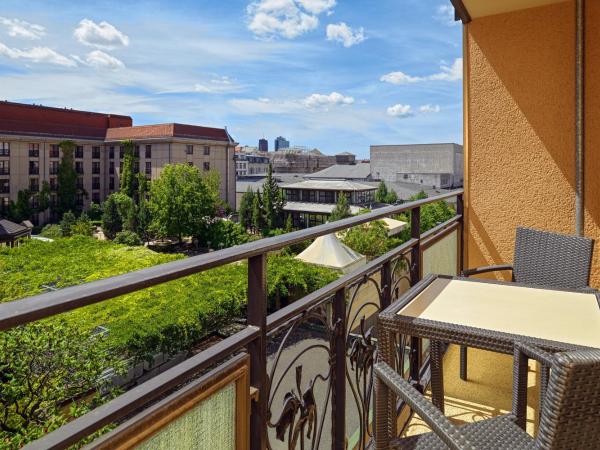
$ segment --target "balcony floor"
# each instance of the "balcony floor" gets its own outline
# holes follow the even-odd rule
[[[510,412],[512,403],[512,377],[513,357],[509,355],[504,355],[476,349],[469,349],[468,381],[462,381],[459,376],[459,347],[451,345],[444,358],[445,414],[454,422],[459,425],[474,422]],[[533,436],[536,430],[539,405],[539,395],[540,375],[537,363],[530,360],[527,417],[527,431]],[[414,435],[431,431],[428,427],[418,416],[414,415],[405,431],[405,435]]]

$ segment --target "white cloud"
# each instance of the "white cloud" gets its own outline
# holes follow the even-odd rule
[[[277,36],[292,39],[302,34],[316,29],[319,23],[318,15],[329,10],[336,4],[335,0],[257,0],[249,4],[247,8],[248,20],[248,29],[260,38],[271,38]]]
[[[332,12],[330,11],[336,4],[336,0],[297,0],[298,3],[307,11],[313,14],[320,14],[324,12]]]
[[[87,19],[82,19],[73,34],[77,40],[84,45],[91,46],[103,49],[112,49],[129,45],[129,37],[120,31],[111,24],[105,21],[103,21],[98,24],[91,20]]]
[[[379,80],[393,84],[403,84],[414,83],[422,80],[423,78],[410,76],[400,71],[396,72],[392,72],[382,76]]]
[[[454,81],[462,79],[463,58],[457,58],[451,66],[447,66],[446,64],[442,64],[440,68],[442,72],[429,76],[428,79],[433,80],[441,80]]]
[[[410,105],[396,104],[396,105],[388,107],[387,110],[387,114],[394,117],[405,118],[409,117],[413,115],[413,113],[412,109]]]
[[[443,62],[440,67],[440,72],[425,77],[411,76],[399,71],[397,72],[392,72],[384,75],[379,79],[382,81],[397,85],[413,83],[424,81],[437,81],[441,80],[448,81],[454,81],[462,79],[462,72],[463,58],[456,58],[453,64],[449,66]]]
[[[12,59],[21,59],[37,63],[45,63],[71,67],[77,66],[76,65],[75,61],[47,47],[34,47],[26,50],[8,47],[0,42],[0,54]]]
[[[7,33],[12,37],[20,37],[30,39],[39,39],[46,34],[43,26],[31,23],[17,19],[11,19],[3,17],[0,17],[0,24],[1,24],[7,27]]]
[[[440,111],[440,107],[439,105],[435,105],[428,104],[420,106],[419,111],[422,113],[439,113]]]
[[[84,58],[81,58],[74,56],[73,57],[83,64],[100,69],[104,69],[115,70],[124,69],[125,67],[124,63],[120,60],[102,51],[98,50],[94,50],[86,55]]]
[[[313,94],[307,97],[303,101],[304,105],[309,108],[327,108],[333,106],[337,106],[350,105],[354,103],[355,99],[349,96],[345,96],[337,92],[333,92],[327,95],[323,94]]]
[[[439,5],[434,16],[436,20],[448,26],[453,26],[458,25],[459,22],[455,21],[455,12],[454,7],[448,4]]]
[[[358,29],[354,30],[345,23],[342,22],[338,24],[329,24],[326,29],[327,39],[340,42],[347,48],[365,41],[364,30],[362,27]]]

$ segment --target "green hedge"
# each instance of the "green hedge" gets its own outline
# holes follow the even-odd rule
[[[235,263],[163,284],[64,314],[67,322],[81,329],[91,330],[100,325],[109,327],[109,343],[137,358],[145,358],[159,351],[172,353],[187,349],[205,335],[220,328],[242,314],[245,308],[247,287],[247,264]],[[32,241],[18,248],[0,250],[0,273],[3,281],[0,285],[0,302],[8,301],[44,292],[42,285],[64,287],[104,278],[178,259],[185,256],[156,253],[144,247],[131,247],[81,236],[49,242]],[[337,278],[337,272],[305,264],[288,256],[271,256],[268,261],[269,305],[285,304],[321,287]]]

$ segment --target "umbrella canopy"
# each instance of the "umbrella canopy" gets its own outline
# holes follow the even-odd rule
[[[338,240],[334,233],[319,237],[307,248],[303,252],[296,256],[296,258],[305,262],[322,266],[338,270],[344,273],[348,273],[361,266],[366,264],[366,257],[356,252]]]

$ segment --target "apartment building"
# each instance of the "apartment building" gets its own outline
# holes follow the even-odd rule
[[[236,154],[236,174],[238,177],[253,176],[264,176],[267,174],[270,161],[267,156],[254,155],[240,154]]]
[[[135,142],[135,154],[138,158],[136,168],[151,179],[158,177],[162,168],[168,163],[188,163],[207,171],[213,169],[221,174],[221,198],[235,207],[235,187],[234,142],[227,130],[190,125],[172,124],[133,126],[131,116],[98,113],[7,102],[0,102],[0,215],[6,212],[11,201],[16,202],[19,191],[28,190],[34,193],[39,191],[44,181],[49,183],[51,189],[50,204],[57,202],[57,173],[62,154],[59,144],[65,140],[75,141],[74,158],[78,189],[77,202],[84,210],[92,202],[102,202],[110,193],[119,189],[119,175],[124,149],[120,142],[129,138]],[[34,223],[44,223],[51,218],[47,211],[44,215],[31,217]],[[37,199],[35,195],[31,196],[32,207],[37,207]]]

